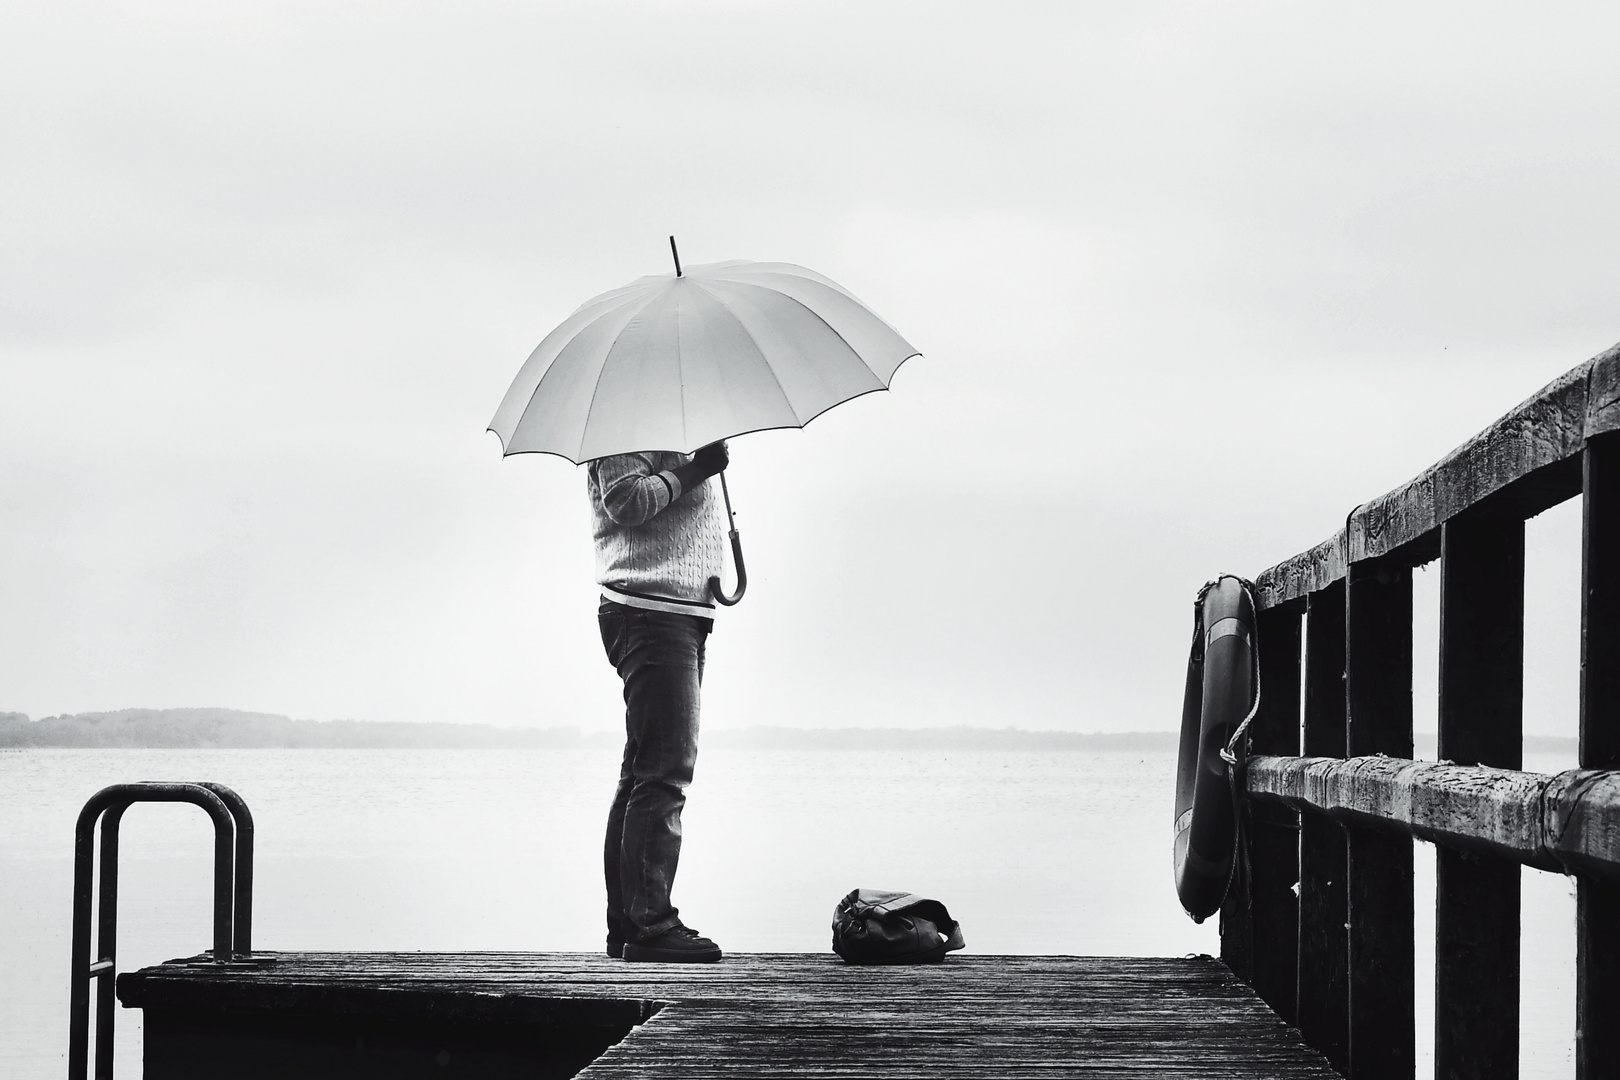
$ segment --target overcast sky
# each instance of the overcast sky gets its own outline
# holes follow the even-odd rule
[[[39,714],[137,706],[220,705],[309,717],[618,727],[618,683],[600,652],[584,473],[554,457],[502,457],[486,423],[530,349],[583,299],[666,266],[671,232],[688,263],[765,258],[812,266],[861,296],[922,350],[892,386],[797,430],[736,439],[730,476],[753,582],[711,640],[704,722],[711,727],[971,724],[1088,730],[1170,729],[1177,721],[1191,600],[1203,580],[1225,569],[1250,575],[1331,535],[1353,506],[1401,483],[1560,373],[1620,339],[1620,10],[1611,5],[1305,4],[279,3],[102,5],[11,2],[0,53],[0,708]],[[1579,517],[1568,505],[1533,524],[1529,730],[1574,733]],[[1420,613],[1433,606],[1435,571],[1419,575]]]

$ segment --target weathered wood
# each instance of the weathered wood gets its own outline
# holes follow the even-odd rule
[[[1256,578],[1262,608],[1296,601],[1342,578],[1350,563],[1382,557],[1414,564],[1432,557],[1441,524],[1488,501],[1525,518],[1581,492],[1579,461],[1584,440],[1620,430],[1620,346],[1616,346],[1564,374],[1409,483],[1363,505],[1350,514],[1344,531],[1322,544],[1266,570]]]
[[[1387,555],[1539,470],[1578,456],[1585,436],[1588,382],[1594,365],[1620,363],[1620,350],[1612,350],[1567,372],[1407,484],[1364,505],[1350,521],[1349,556],[1352,562]],[[1565,491],[1561,497],[1568,498],[1577,492]],[[1524,507],[1532,512],[1546,507]]]
[[[1584,454],[1582,649],[1580,724],[1580,765],[1591,770],[1620,768],[1620,438],[1592,439]],[[1620,981],[1620,885],[1582,881],[1577,888],[1577,1075],[1587,1079],[1620,1077]],[[1607,388],[1614,393],[1604,403],[1609,415],[1620,413],[1620,387],[1611,382]]]
[[[1281,1017],[1291,1023],[1295,1021],[1299,920],[1299,908],[1294,889],[1299,879],[1299,815],[1293,809],[1250,803],[1249,808],[1249,890],[1251,895],[1253,952],[1251,986]],[[1261,695],[1260,707],[1251,729],[1250,752],[1262,754],[1298,754],[1301,738],[1302,619],[1299,614],[1278,608],[1259,613],[1257,629]]]
[[[1345,830],[1335,821],[1316,815],[1301,815],[1299,849],[1299,931],[1297,957],[1296,1022],[1308,1043],[1320,1050],[1341,1073],[1347,1068],[1347,913]],[[1343,756],[1345,749],[1344,641],[1345,637],[1344,587],[1342,580],[1309,595],[1306,617],[1304,710],[1302,737],[1305,754]]]
[[[1589,374],[1586,407],[1585,435],[1588,440],[1608,434],[1620,432],[1620,365],[1609,361],[1620,345],[1594,360]]]
[[[1263,610],[1306,599],[1342,580],[1348,563],[1345,531],[1341,529],[1338,533],[1312,548],[1261,572],[1255,579],[1258,606]]]
[[[1353,826],[1347,830],[1349,1075],[1355,1080],[1412,1076],[1415,1068],[1413,853],[1409,837]],[[1351,563],[1346,580],[1346,743],[1348,755],[1384,754],[1410,759],[1412,748],[1412,599],[1410,567],[1386,562]]]
[[[1396,831],[1463,850],[1507,859],[1546,870],[1620,881],[1620,771],[1572,770],[1554,775],[1378,757],[1343,759],[1316,757],[1254,757],[1245,770],[1245,789],[1251,797],[1311,811],[1303,820],[1320,815],[1346,823]]]
[[[1331,1078],[1331,1068],[1220,963],[1207,957],[1172,959],[953,956],[944,964],[905,968],[849,968],[828,954],[735,955],[716,965],[641,965],[576,954],[282,954],[267,969],[230,971],[172,963],[121,976],[118,991],[126,1005],[240,1023],[258,1016],[319,1016],[339,1026],[401,1017],[426,1027],[452,1016],[467,1024],[524,1018],[532,1026],[566,1030],[568,1024],[635,1017],[633,1030],[580,1074],[584,1080],[774,1076],[1048,1077]],[[246,1060],[224,1075],[255,1076],[255,1062]]]
[[[1494,519],[1466,513],[1443,525],[1439,665],[1439,757],[1461,765],[1482,765],[1515,770],[1522,766],[1524,523],[1517,516]],[[1512,1078],[1519,1074],[1520,872],[1518,862],[1436,846],[1435,1075],[1445,1080]]]

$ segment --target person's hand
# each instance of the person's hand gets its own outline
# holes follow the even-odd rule
[[[722,440],[701,447],[695,453],[691,463],[704,478],[718,474],[729,466],[729,452],[726,441]]]
[[[719,441],[700,448],[695,452],[691,461],[673,470],[683,492],[692,490],[707,481],[710,477],[723,471],[729,465],[729,454],[725,441]]]

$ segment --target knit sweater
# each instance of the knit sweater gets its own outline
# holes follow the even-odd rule
[[[629,606],[712,617],[715,609],[708,592],[707,581],[722,574],[723,528],[718,503],[707,480],[686,492],[673,470],[692,461],[692,456],[673,452],[643,452],[596,459],[588,464],[588,491],[592,510],[598,584],[606,598]]]

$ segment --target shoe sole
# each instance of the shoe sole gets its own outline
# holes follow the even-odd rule
[[[722,952],[717,948],[713,950],[669,950],[629,944],[624,947],[623,960],[633,962],[684,963],[708,963],[717,962],[722,959]]]

